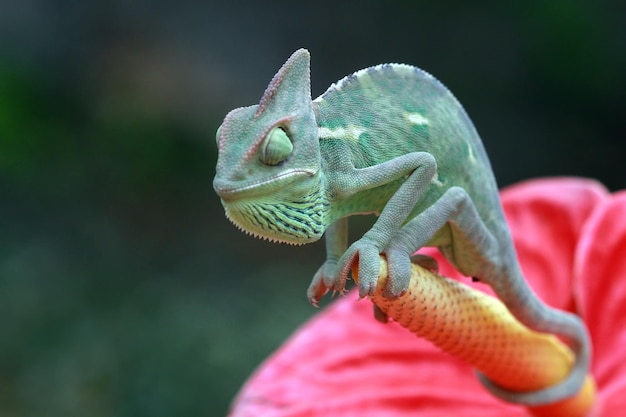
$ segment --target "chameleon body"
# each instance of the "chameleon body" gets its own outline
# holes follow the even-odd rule
[[[577,316],[548,307],[537,298],[523,278],[500,202],[497,186],[483,145],[473,125],[460,104],[447,88],[426,72],[410,65],[384,64],[365,69],[343,78],[315,100],[310,99],[310,57],[308,51],[301,49],[293,54],[274,77],[257,105],[235,109],[226,116],[217,133],[218,157],[214,187],[221,199],[228,218],[237,226],[250,234],[275,241],[300,244],[316,241],[325,233],[327,258],[312,280],[307,296],[315,304],[329,290],[342,292],[353,262],[359,262],[359,296],[371,296],[376,286],[379,269],[379,254],[386,255],[390,274],[385,295],[392,299],[406,292],[411,274],[411,255],[422,246],[436,246],[460,272],[488,284],[516,318],[532,329],[564,337],[575,348],[576,360],[569,376],[562,383],[537,391],[519,393],[503,389],[479,374],[480,381],[495,395],[507,401],[529,405],[549,403],[574,395],[583,383],[590,361],[590,346],[585,326]],[[378,213],[377,221],[360,239],[348,246],[347,216],[367,213]]]

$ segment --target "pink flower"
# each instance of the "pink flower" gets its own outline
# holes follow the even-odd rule
[[[470,366],[439,350],[428,342],[418,338],[396,323],[382,324],[373,319],[371,302],[365,300],[358,302],[353,292],[338,300],[302,327],[254,373],[234,400],[231,417],[398,416],[528,416],[525,408],[505,403],[491,396],[478,382]],[[594,351],[592,371],[598,387],[597,400],[592,416],[622,416],[626,411],[626,331],[626,191],[611,195],[598,183],[583,179],[562,178],[529,181],[502,191],[502,201],[525,275],[531,286],[545,302],[561,309],[575,312],[583,317],[590,330]],[[468,282],[437,254],[429,250],[439,261],[441,274]],[[484,289],[480,283],[470,285]]]

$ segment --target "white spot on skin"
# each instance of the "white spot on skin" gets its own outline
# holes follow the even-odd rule
[[[476,158],[474,154],[473,148],[470,143],[469,145],[468,143],[468,157],[470,162],[475,163],[476,163]]]
[[[354,125],[350,125],[346,127],[339,127],[334,129],[330,129],[325,127],[319,127],[318,134],[320,138],[332,139],[333,138],[338,139],[358,141],[360,135],[366,132],[366,129]]]
[[[409,122],[410,123],[416,125],[427,125],[429,124],[429,120],[419,113],[405,113],[404,116]]]

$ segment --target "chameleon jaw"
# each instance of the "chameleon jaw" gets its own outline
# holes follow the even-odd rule
[[[234,181],[219,179],[217,175],[213,183],[214,188],[220,199],[229,201],[240,198],[246,198],[266,194],[264,188],[271,185],[273,187],[283,187],[301,177],[314,177],[318,172],[310,169],[290,169],[273,176],[254,182],[243,185],[239,185],[242,181]]]
[[[246,187],[242,192],[239,188],[235,198],[230,192],[224,197],[220,196],[228,219],[237,227],[252,236],[265,239],[270,241],[298,245],[309,243],[319,240],[324,232],[330,208],[330,204],[324,191],[321,186],[321,177],[317,175],[310,177],[307,173],[305,179],[301,170],[294,170],[287,175],[283,174],[271,182],[271,188],[258,186],[252,188]],[[295,181],[299,178],[304,181]],[[263,185],[269,184],[265,181]]]

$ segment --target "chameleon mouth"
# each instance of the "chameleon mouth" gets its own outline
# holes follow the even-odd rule
[[[277,188],[283,187],[301,177],[312,177],[316,175],[316,171],[304,169],[292,169],[281,173],[277,175],[254,182],[240,181],[232,181],[215,178],[213,184],[215,191],[222,199],[229,200],[245,197],[252,197],[258,195],[262,195],[268,193],[264,188],[268,185]]]

